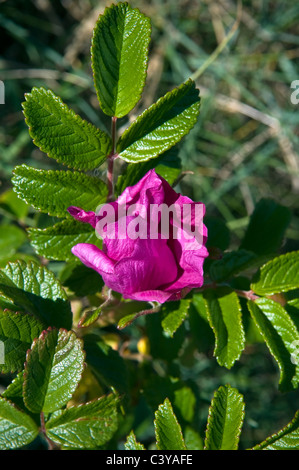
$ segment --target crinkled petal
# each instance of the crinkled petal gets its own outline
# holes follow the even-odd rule
[[[92,244],[84,243],[79,243],[72,248],[72,253],[80,259],[82,263],[98,272],[101,275],[113,273],[114,267],[114,262],[108,257],[99,248]]]

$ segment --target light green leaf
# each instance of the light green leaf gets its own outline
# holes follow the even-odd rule
[[[75,407],[71,407],[56,414],[46,423],[46,428],[47,436],[53,441],[61,445],[65,448],[74,449],[92,449],[101,446],[110,440],[117,429],[118,425],[117,412],[117,406],[119,401],[118,397],[111,394],[100,398],[94,401]]]
[[[41,170],[32,168],[22,164],[14,169],[12,181],[14,185],[14,189],[18,196],[34,207],[34,208],[53,216],[64,217],[68,215],[67,208],[71,206],[77,206],[87,211],[95,211],[98,205],[106,201],[108,190],[104,182],[98,179],[79,172],[51,170]]]
[[[210,268],[209,272],[211,279],[217,282],[221,282],[227,280],[241,272],[250,267],[254,264],[257,259],[257,255],[255,253],[244,250],[235,250],[237,251],[226,252],[220,260],[214,261]]]
[[[26,100],[23,104],[24,113],[29,130],[30,135],[37,146],[50,157],[71,168],[79,170],[91,170],[96,168],[104,162],[111,149],[111,139],[106,133],[98,129],[77,115],[63,103],[61,99],[50,90],[46,90],[43,88],[33,88],[31,92],[25,95]]]
[[[287,425],[283,429],[269,437],[264,441],[258,445],[254,446],[252,450],[299,450],[299,410],[295,416],[293,420]]]
[[[56,411],[66,404],[71,398],[81,378],[84,364],[84,353],[82,347],[82,341],[76,337],[75,333],[61,329],[59,330],[50,328],[42,332],[38,339],[34,340],[31,350],[28,351],[24,375],[24,401],[26,406],[31,412],[36,413],[44,412],[49,413]]]
[[[160,450],[186,450],[186,446],[183,437],[181,428],[173,411],[172,406],[168,398],[166,398],[164,402],[160,405],[158,409],[155,413],[155,418],[154,422],[156,439],[157,449]]]
[[[26,236],[26,232],[18,227],[14,225],[8,225],[2,224],[0,230],[0,258],[6,258],[12,256],[17,250],[25,241],[27,237]]]
[[[19,409],[9,401],[0,397],[0,450],[11,450],[20,448],[32,442],[37,436],[39,431],[37,425],[32,418]]]
[[[205,450],[237,450],[242,426],[244,418],[244,403],[243,396],[234,388],[229,385],[221,386],[215,393],[210,407],[205,440]]]
[[[72,324],[72,314],[69,301],[59,281],[55,278],[54,274],[45,267],[31,261],[26,262],[20,260],[14,263],[10,263],[0,271],[0,306],[4,302],[5,307],[9,306],[13,310],[19,310],[31,313],[43,323],[48,326],[55,326],[70,329]]]
[[[260,268],[251,285],[252,290],[259,295],[268,295],[287,291],[295,289],[299,287],[299,251],[295,251],[277,257],[270,261]]]
[[[178,142],[192,129],[196,122],[198,117],[200,104],[199,92],[192,80],[188,80],[177,88],[169,92],[141,114],[122,135],[119,140],[117,146],[117,150],[121,158],[128,162],[133,162],[135,163],[148,160],[156,157],[172,147]]]
[[[258,255],[264,255],[274,253],[280,248],[286,228],[289,224],[291,217],[291,213],[289,209],[279,204],[273,200],[267,199],[261,199],[256,206],[250,218],[249,224],[241,244],[240,248],[256,253]]]
[[[39,336],[44,326],[35,318],[28,314],[18,313],[7,310],[4,311],[0,310],[0,344],[2,344],[4,348],[4,364],[0,364],[0,371],[3,373],[15,372],[23,369],[27,351],[31,346],[34,339]]]
[[[271,353],[277,362],[280,370],[280,376],[279,385],[281,391],[288,391],[297,388],[299,380],[299,362],[293,356],[299,343],[299,333],[291,318],[281,305],[277,302],[266,298],[261,298],[253,302],[248,300],[248,307],[256,326],[263,337]]]
[[[192,299],[181,299],[183,300],[163,304],[161,308],[162,319],[161,324],[163,329],[166,334],[172,337],[176,331],[180,326],[188,314],[188,310]]]
[[[105,13],[98,18],[93,34],[91,52],[95,86],[102,111],[110,116],[122,117],[130,112],[139,100],[145,83],[148,58],[148,48],[151,30],[149,18],[145,17],[138,9],[132,9],[128,3],[119,3],[105,9]]]
[[[127,437],[125,444],[124,443],[125,450],[145,450],[145,449],[144,445],[138,442],[137,443],[136,437],[133,431],[131,431],[129,435]]]
[[[244,348],[245,342],[245,338],[240,304],[236,293],[229,289],[223,288],[216,291],[212,289],[208,289],[204,294],[208,315],[209,322],[214,332],[215,338],[215,347],[214,354],[219,364],[227,368],[231,368],[236,360],[238,360]]]
[[[37,254],[48,259],[66,261],[78,261],[78,258],[73,255],[71,251],[72,247],[79,243],[88,243],[96,245],[100,243],[100,242],[95,233],[95,229],[90,224],[84,224],[73,219],[67,219],[52,226],[45,229],[29,228],[28,232],[31,243]]]

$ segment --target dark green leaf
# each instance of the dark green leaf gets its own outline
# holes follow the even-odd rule
[[[100,104],[103,112],[110,116],[122,117],[130,112],[139,100],[145,83],[148,55],[148,47],[150,39],[150,20],[137,9],[132,9],[128,3],[118,3],[105,10],[104,14],[99,17],[93,32],[91,52],[95,86]]]
[[[67,208],[71,206],[77,206],[87,211],[95,211],[98,205],[105,202],[108,193],[108,189],[104,182],[97,178],[89,176],[83,173],[69,171],[41,170],[32,168],[22,164],[14,169],[14,174],[12,181],[14,185],[14,189],[18,196],[34,207],[34,208],[53,216],[64,217],[68,215]]]
[[[25,231],[14,225],[8,225],[2,224],[0,234],[0,258],[6,258],[12,256],[23,243],[27,239]]]
[[[158,409],[155,413],[155,419],[154,423],[155,429],[157,450],[186,450],[186,446],[183,437],[182,433],[181,428],[173,411],[172,406],[168,398],[166,398],[164,402],[160,405]]]
[[[133,162],[135,163],[148,160],[156,157],[172,147],[178,142],[190,131],[196,122],[198,117],[200,105],[200,99],[198,95],[198,90],[192,80],[189,80],[168,93],[151,106],[140,115],[122,135],[118,141],[117,150],[121,158],[128,162]]]
[[[73,255],[71,251],[72,247],[79,243],[90,243],[95,245],[100,243],[92,226],[88,224],[84,224],[73,219],[67,219],[52,226],[45,229],[32,228],[28,229],[29,237],[34,248],[37,254],[46,258],[47,259],[66,261],[76,261],[79,259]]]
[[[240,248],[256,253],[258,255],[263,255],[276,252],[280,248],[285,231],[290,222],[291,214],[289,209],[279,204],[272,200],[266,199],[261,199],[255,208],[250,218],[249,224],[242,242]]]
[[[117,407],[119,400],[117,396],[109,395],[76,407],[75,406],[59,412],[54,415],[50,419],[46,424],[46,431],[49,438],[53,441],[61,445],[65,448],[74,449],[92,449],[101,446],[111,439],[118,426],[117,411]]]
[[[211,279],[217,282],[221,282],[227,280],[245,270],[253,265],[257,259],[257,255],[255,253],[244,250],[238,250],[236,251],[232,251],[224,254],[223,258],[214,262],[211,266],[209,271]]]
[[[20,448],[28,444],[34,440],[38,434],[39,430],[38,427],[31,417],[26,414],[6,399],[0,397],[0,450],[11,450]]]
[[[25,369],[24,392],[24,401],[27,408],[34,413],[39,413],[42,411],[46,413],[50,413],[59,409],[66,404],[71,398],[81,378],[84,364],[84,353],[82,349],[82,343],[72,331],[59,330],[51,329],[43,331],[39,338],[34,341],[31,350],[28,351]]]
[[[4,311],[0,310],[0,345],[2,344],[4,348],[4,363],[0,365],[0,371],[3,373],[15,372],[23,369],[27,351],[31,346],[34,339],[39,336],[44,326],[34,317],[28,314],[12,312],[7,310]]]
[[[54,274],[45,267],[33,262],[16,261],[18,262],[8,264],[4,269],[0,270],[0,306],[4,302],[5,306],[15,310],[15,309],[30,313],[40,320],[47,326],[61,327],[70,329],[72,324],[72,314],[69,301],[59,281],[55,278]]]
[[[264,265],[256,275],[251,285],[251,289],[259,295],[273,294],[288,291],[299,287],[299,251],[294,252],[290,252],[275,258]]]
[[[205,442],[205,450],[237,450],[238,448],[239,438],[244,418],[244,403],[243,396],[235,389],[227,385],[225,386],[221,386],[215,393],[210,407]]]
[[[206,216],[205,215],[204,222],[207,227],[208,231],[208,237],[206,245],[208,247],[216,247],[224,251],[227,249],[230,243],[230,232],[226,224],[223,220],[216,217]]]
[[[29,131],[34,143],[44,152],[50,157],[71,168],[79,170],[88,170],[95,169],[104,162],[111,149],[111,140],[109,136],[75,114],[73,110],[69,109],[51,90],[46,90],[43,88],[33,88],[31,92],[25,95],[26,100],[23,105],[26,122],[29,127]]]
[[[127,379],[126,366],[124,360],[117,351],[114,350],[99,337],[91,334],[84,337],[84,348],[86,352],[86,361],[91,367],[93,372],[101,384],[103,384],[108,387],[113,387],[120,393],[126,392],[127,388]]]
[[[248,307],[252,317],[259,331],[263,337],[271,353],[277,362],[280,370],[280,377],[279,384],[281,391],[288,391],[294,389],[298,386],[299,378],[299,361],[295,354],[297,348],[299,343],[299,333],[291,318],[279,303],[269,299],[261,298],[254,302],[248,301]]]
[[[102,278],[97,272],[90,268],[89,268],[82,264],[72,263],[68,263],[65,267],[60,274],[60,282],[79,297],[83,297],[87,295],[91,295],[101,291],[104,285]]]

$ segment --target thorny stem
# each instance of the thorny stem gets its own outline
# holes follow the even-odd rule
[[[117,158],[116,149],[116,127],[117,117],[112,117],[111,124],[111,130],[112,148],[111,152],[108,157],[107,181],[108,189],[108,196],[107,200],[109,201],[113,200],[114,195],[113,178],[114,159]]]

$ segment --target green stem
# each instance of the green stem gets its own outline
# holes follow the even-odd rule
[[[108,189],[108,196],[107,200],[109,201],[113,200],[114,194],[113,169],[114,171],[114,161],[117,156],[116,151],[116,127],[117,117],[112,117],[111,125],[111,129],[112,149],[110,154],[108,157],[107,181]]]

